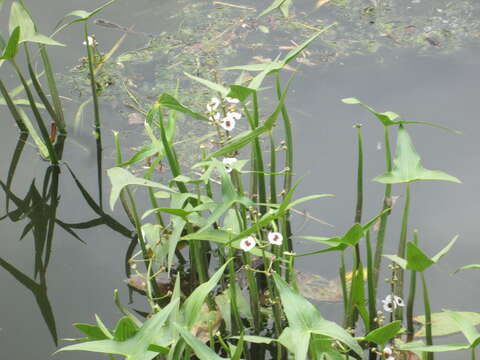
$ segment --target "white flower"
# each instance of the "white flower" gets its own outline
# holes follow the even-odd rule
[[[236,121],[232,118],[228,116],[227,116],[220,122],[221,127],[227,131],[231,131],[234,129]]]
[[[234,120],[239,120],[243,117],[242,116],[239,112],[233,111],[229,112],[228,112],[226,117]]]
[[[393,350],[389,347],[388,346],[383,349],[383,355],[386,360],[395,360],[395,358],[393,356]]]
[[[248,236],[240,241],[240,246],[243,251],[247,252],[254,248],[256,245],[256,241],[254,237],[250,236]]]
[[[211,112],[216,110],[220,104],[220,100],[218,98],[214,97],[212,97],[209,103],[208,102],[206,106],[207,110],[207,111]]]
[[[222,162],[223,162],[225,169],[227,173],[230,173],[233,169],[231,165],[238,161],[237,160],[237,159],[233,157],[225,157]]]
[[[237,104],[241,101],[240,100],[236,98],[226,97],[226,99],[225,97],[226,101],[232,104]]]
[[[394,296],[394,301],[396,305],[396,306],[400,307],[404,307],[405,305],[403,299],[397,296]]]
[[[270,243],[274,245],[281,245],[283,241],[283,237],[281,233],[277,232],[269,232],[267,236]]]
[[[384,310],[387,312],[393,312],[396,308],[397,306],[393,296],[388,294],[384,300],[382,300]]]
[[[93,36],[89,36],[87,37],[88,41],[88,46],[93,47],[98,45],[98,43],[94,37]],[[87,42],[85,41],[84,40],[83,45],[87,45]]]

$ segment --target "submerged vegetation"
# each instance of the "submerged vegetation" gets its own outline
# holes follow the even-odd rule
[[[35,271],[32,279],[0,256],[0,265],[33,293],[55,343],[58,339],[53,312],[47,296],[46,276],[56,224],[80,241],[75,230],[105,225],[132,241],[127,252],[126,270],[130,289],[141,294],[150,308],[148,312],[134,312],[122,303],[118,291],[114,291],[114,303],[122,315],[112,331],[96,315],[96,324],[73,324],[83,335],[72,344],[64,346],[57,351],[85,351],[122,356],[130,360],[167,359],[316,359],[429,359],[437,352],[468,350],[474,360],[480,335],[475,326],[480,323],[480,313],[447,310],[432,314],[425,271],[446,256],[458,239],[439,239],[445,246],[433,257],[422,250],[421,233],[410,226],[410,205],[414,200],[411,189],[419,181],[461,182],[447,172],[425,169],[409,135],[421,126],[436,131],[454,131],[430,122],[408,120],[391,111],[381,112],[353,97],[341,101],[367,111],[384,133],[385,171],[372,180],[384,185],[383,200],[375,217],[365,220],[364,174],[363,129],[356,123],[357,165],[355,170],[356,200],[351,228],[335,237],[301,236],[316,248],[307,252],[297,246],[291,216],[306,201],[322,201],[333,194],[295,195],[303,180],[295,176],[293,125],[286,103],[299,64],[313,64],[327,52],[354,52],[356,40],[343,40],[345,23],[323,20],[309,25],[300,11],[292,16],[296,0],[275,1],[258,16],[254,7],[215,1],[215,24],[205,29],[183,25],[174,38],[165,33],[153,38],[145,48],[114,57],[116,47],[104,55],[90,30],[91,22],[111,1],[91,12],[79,10],[67,14],[52,36],[41,34],[24,4],[15,0],[11,5],[8,38],[0,39],[0,66],[10,65],[22,86],[9,91],[0,76],[0,92],[21,134],[6,183],[0,182],[7,198],[5,217],[14,222],[29,218],[21,238],[32,231],[35,242]],[[78,111],[82,113],[92,106],[96,157],[97,198],[93,197],[62,158],[70,124],[65,118],[56,74],[50,62],[49,47],[64,45],[54,40],[56,33],[75,25],[83,32],[85,57],[70,80],[89,93]],[[393,23],[391,15],[399,5],[379,0],[366,7],[344,1],[318,1],[317,8],[329,7],[333,13],[350,11],[363,21],[352,33],[360,37],[364,26],[374,26],[395,44],[424,47],[463,36],[453,28],[447,31],[434,19],[426,20],[431,31],[414,24],[405,36],[407,23]],[[113,132],[116,166],[103,170],[103,139],[112,135],[102,129],[101,102],[122,95],[137,113],[144,128],[146,143],[132,155],[119,133]],[[30,135],[47,166],[41,190],[33,183],[24,199],[11,190],[25,142]],[[60,171],[69,172],[95,218],[86,222],[66,223],[58,218]],[[338,280],[306,274],[296,269],[297,257],[319,258],[332,255],[338,258]],[[257,46],[250,45],[249,50],[263,49],[256,63],[240,64],[237,47],[253,29],[260,32]],[[342,302],[343,318],[340,322],[327,320],[316,305],[320,301]],[[155,62],[155,84],[124,75],[136,71],[133,63]],[[295,31],[295,39],[277,57],[278,46],[267,41],[271,31]],[[456,24],[461,27],[469,2],[445,3],[444,11],[458,20]],[[402,214],[392,213],[394,183],[405,189]],[[445,344],[438,336],[462,332],[467,340],[461,344]],[[127,227],[107,213],[121,205],[130,222]],[[188,21],[194,21],[204,3],[184,7]],[[385,289],[379,276],[383,268],[392,272]],[[384,254],[386,241],[398,246],[397,254]],[[401,216],[400,230],[389,224],[391,217]],[[368,50],[378,46],[379,39],[365,39]],[[321,39],[330,46],[328,51],[314,46]],[[194,131],[179,134],[179,124]],[[109,211],[103,203],[105,187]],[[105,171],[111,184],[103,184]],[[472,263],[462,269],[480,267]],[[393,152],[392,137],[397,141]]]

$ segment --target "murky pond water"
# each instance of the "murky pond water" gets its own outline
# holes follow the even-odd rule
[[[446,259],[429,273],[433,312],[446,308],[467,311],[478,311],[478,274],[465,272],[451,277],[453,270],[464,264],[477,263],[479,250],[477,220],[480,209],[477,186],[480,182],[477,158],[480,153],[478,138],[478,109],[480,51],[478,25],[471,19],[480,14],[474,0],[463,2],[464,7],[449,8],[451,2],[440,2],[433,15],[424,9],[426,1],[412,1],[402,15],[411,17],[409,30],[403,18],[392,24],[388,12],[374,16],[368,2],[350,2],[359,9],[347,17],[340,6],[314,9],[314,4],[301,4],[299,21],[314,20],[313,25],[327,25],[331,19],[340,21],[338,28],[324,39],[326,45],[314,47],[302,59],[303,65],[297,74],[288,103],[294,127],[296,159],[295,172],[298,177],[306,175],[297,194],[334,193],[336,198],[307,204],[302,210],[333,225],[329,227],[297,215],[294,235],[334,236],[348,228],[353,220],[356,145],[354,123],[363,123],[365,150],[365,172],[368,180],[383,172],[382,130],[373,118],[359,108],[341,104],[341,98],[355,96],[382,111],[393,110],[409,120],[432,121],[463,131],[461,136],[417,125],[411,132],[426,167],[443,169],[461,179],[462,185],[439,182],[413,184],[411,226],[419,229],[423,247],[432,255],[458,233],[461,239]],[[23,201],[29,192],[41,194],[46,180],[48,164],[40,159],[30,139],[25,146],[10,188],[18,203],[10,199],[8,207],[2,205],[1,216],[22,204],[30,206],[25,218],[5,218],[0,223],[2,229],[0,283],[0,341],[3,357],[48,359],[57,347],[52,338],[70,338],[78,335],[70,324],[77,322],[91,322],[95,312],[112,327],[119,314],[113,306],[113,290],[118,288],[124,303],[128,303],[128,290],[125,283],[125,255],[130,243],[128,220],[118,206],[112,214],[107,208],[109,185],[105,177],[103,196],[105,212],[111,216],[105,220],[87,204],[81,186],[97,200],[98,190],[92,120],[87,106],[79,126],[67,140],[63,159],[78,179],[80,187],[66,166],[62,166],[59,178],[57,218],[64,224],[84,223],[73,228],[84,243],[70,234],[57,222],[51,244],[47,241],[39,259],[35,244],[50,231],[42,223],[52,209]],[[223,61],[206,55],[220,51],[215,42],[200,56],[197,49],[203,46],[191,31],[189,20],[178,15],[180,11],[195,13],[195,7],[187,1],[158,3],[152,0],[138,0],[134,2],[120,1],[102,12],[101,17],[147,34],[129,34],[119,50],[121,67],[112,68],[112,76],[124,76],[147,104],[163,90],[174,88],[176,83],[164,71],[183,66],[201,72],[210,66],[238,65],[257,57],[256,61],[275,57],[279,46],[287,48],[303,37],[297,27],[286,33],[292,38],[282,38],[282,20],[273,17],[267,24],[256,24],[248,9],[225,9],[225,27],[248,25],[250,33],[235,32],[229,41],[236,46],[222,46]],[[128,116],[136,112],[123,104],[116,86],[106,90],[102,110],[104,141],[104,170],[114,165],[114,150],[110,130],[117,130],[128,146],[139,146],[144,140],[141,127],[128,123]],[[68,50],[56,49],[54,61],[57,70],[65,76],[67,122],[73,123],[79,105],[87,99],[81,97],[82,85],[70,71],[83,55],[81,30],[79,26],[61,34],[58,39],[68,44]],[[25,1],[42,29],[50,29],[65,13],[78,8],[96,8],[100,1],[36,1]],[[0,180],[6,184],[16,147],[23,142],[9,114],[4,110],[0,114]],[[337,256],[299,259],[302,269],[332,279],[337,276]],[[366,216],[376,215],[381,204],[382,185],[366,182]],[[108,50],[123,33],[91,24],[101,46]],[[186,32],[181,36],[189,41],[174,56],[158,50],[163,38],[170,47],[177,45],[167,37],[180,30]],[[320,303],[328,318],[338,320],[342,311],[340,303]],[[94,359],[100,356],[83,353],[62,353],[54,357],[61,359]],[[201,15],[194,19],[208,35],[222,33],[210,20],[201,25]],[[391,221],[387,244],[396,244],[401,224]],[[30,220],[36,224],[35,242],[31,232],[18,241]],[[313,249],[312,245],[298,238],[296,247],[302,251]],[[1,77],[12,87],[18,85],[7,73],[4,65]],[[145,310],[146,305],[141,297],[134,297],[134,309]],[[144,51],[152,58],[141,60],[127,56]],[[189,133],[183,128],[187,138],[201,135],[202,129]],[[403,196],[403,188],[395,185],[393,194]],[[163,34],[147,45],[149,34]],[[88,221],[99,218],[108,224],[98,225]],[[469,27],[469,37],[455,30]],[[204,7],[218,12],[218,6],[199,4]],[[359,37],[347,38],[349,28]],[[393,245],[387,245],[387,253],[394,253]],[[424,15],[422,19],[413,17],[415,11]],[[208,95],[206,90],[191,102]],[[2,191],[0,201],[5,204],[5,195]],[[33,277],[40,262],[39,276]],[[204,60],[198,67],[192,65]]]

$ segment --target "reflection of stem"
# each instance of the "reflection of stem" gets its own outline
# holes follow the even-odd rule
[[[408,222],[410,203],[410,183],[406,183],[406,196],[403,214],[402,221],[402,225],[397,255],[402,258],[405,258],[405,254],[407,235],[408,226]],[[403,299],[404,270],[400,268],[395,274],[397,278],[394,284],[394,294],[402,298]],[[403,317],[403,310],[400,306],[396,310],[396,318],[402,321]]]
[[[11,186],[17,166],[19,162],[20,157],[22,153],[27,139],[29,135],[28,132],[22,132],[19,138],[11,160],[8,172],[6,186],[10,191]],[[9,206],[10,196],[6,192],[6,213],[10,212],[9,211]]]

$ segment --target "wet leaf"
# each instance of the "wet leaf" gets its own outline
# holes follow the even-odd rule
[[[425,180],[433,180],[448,181],[460,183],[460,180],[442,171],[430,170],[423,168],[420,157],[415,149],[408,133],[404,127],[400,125],[398,132],[396,155],[394,161],[394,169],[373,179],[375,181],[388,184],[403,183]]]

